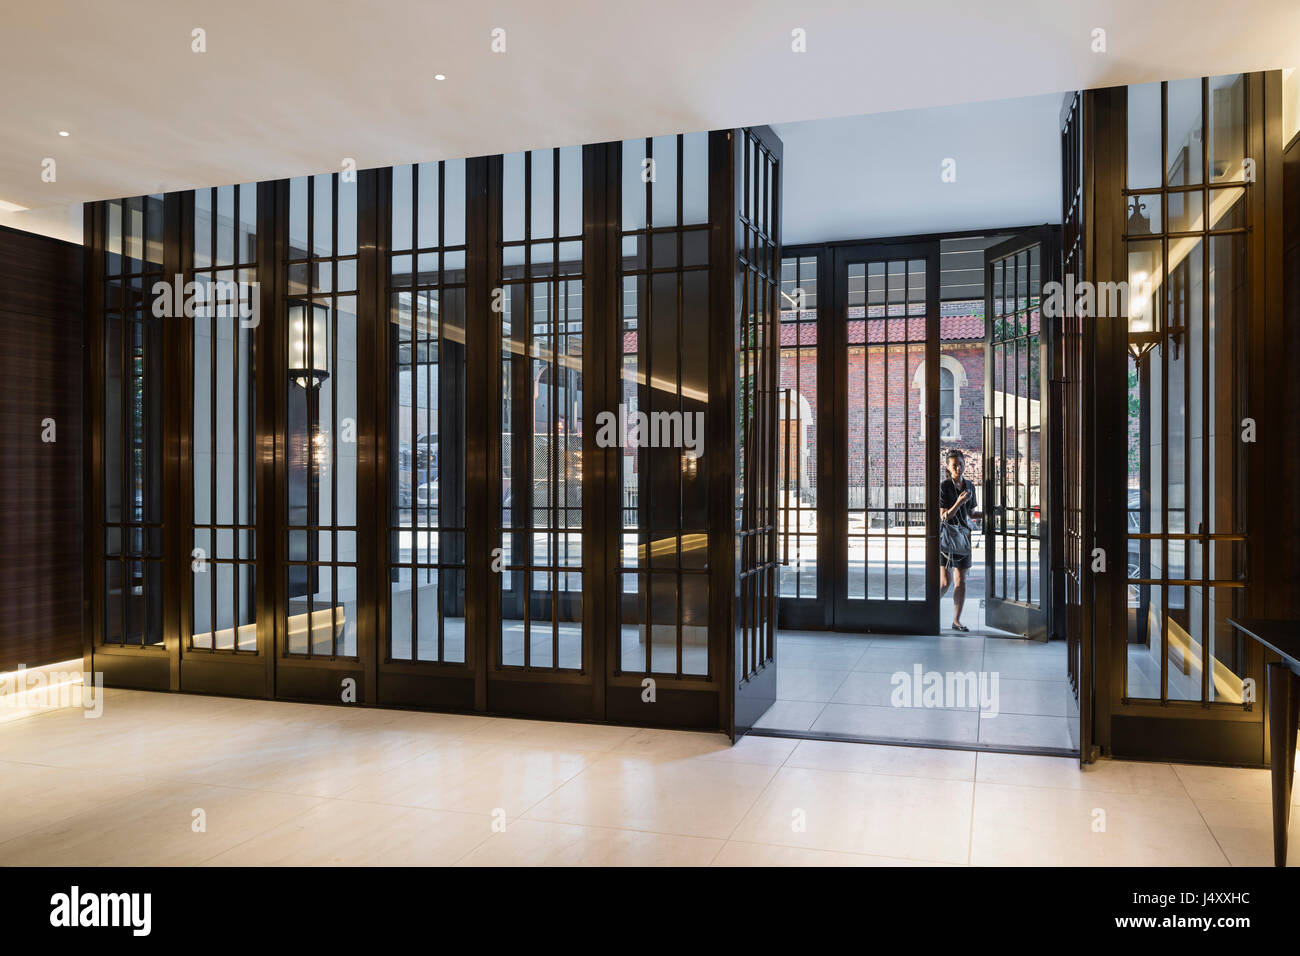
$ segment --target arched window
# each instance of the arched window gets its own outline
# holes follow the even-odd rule
[[[939,371],[940,382],[939,393],[940,440],[948,440],[958,437],[956,423],[956,388],[954,374],[949,368],[941,367]]]
[[[940,441],[960,440],[961,436],[961,392],[968,383],[966,372],[960,361],[952,355],[940,354],[939,387]],[[923,360],[915,370],[911,386],[917,390],[922,417],[925,413],[925,364]]]

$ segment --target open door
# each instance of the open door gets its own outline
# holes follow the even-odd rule
[[[748,731],[776,700],[776,635],[778,584],[778,445],[777,441],[778,347],[777,327],[780,287],[780,202],[781,142],[769,127],[740,129],[733,138],[736,272],[735,277],[735,455],[736,587],[733,614],[734,691],[731,727],[733,741]]]
[[[845,465],[832,477],[835,498],[833,575],[836,629],[869,632],[938,634],[939,600],[937,579],[938,487],[934,477],[940,457],[938,383],[939,245],[931,242],[853,245],[834,250],[834,342],[838,375],[835,396],[839,424],[835,438]],[[915,390],[921,401],[910,400]]]
[[[986,574],[986,626],[1041,641],[1048,640],[1046,595],[1050,588],[1047,524],[1047,354],[1049,334],[1041,319],[1042,286],[1056,277],[1054,234],[1049,228],[1039,226],[985,249],[986,351],[983,488]]]

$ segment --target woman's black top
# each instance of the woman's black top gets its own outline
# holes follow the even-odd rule
[[[957,501],[961,490],[969,491],[969,496],[963,504],[949,515],[949,520],[959,525],[970,526],[971,514],[974,509],[976,501],[975,487],[971,481],[963,478],[960,489],[950,477],[943,479],[940,490],[940,508],[944,510],[948,509]]]

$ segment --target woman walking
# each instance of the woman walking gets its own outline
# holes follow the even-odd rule
[[[971,565],[971,517],[975,504],[975,489],[973,483],[964,478],[964,454],[954,447],[947,453],[946,464],[949,475],[941,484],[939,497],[940,509],[940,598],[946,595],[950,582],[953,586],[953,614],[952,629],[959,632],[970,631],[960,621],[965,599],[967,573]]]

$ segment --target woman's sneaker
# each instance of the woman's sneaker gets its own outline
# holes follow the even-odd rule
[[[958,622],[953,622],[952,629],[959,632],[969,632],[969,628],[965,626]]]

